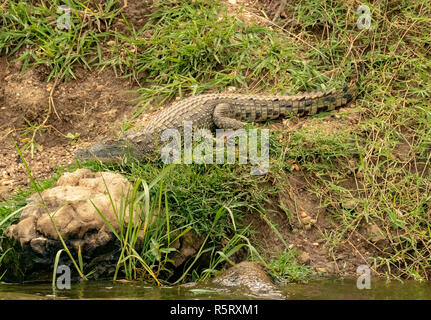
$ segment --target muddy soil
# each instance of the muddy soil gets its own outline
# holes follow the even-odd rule
[[[15,143],[23,149],[32,138],[31,126],[42,124],[47,116],[49,101],[52,92],[52,108],[48,119],[35,136],[34,141],[40,147],[35,147],[32,155],[29,146],[23,153],[35,178],[47,178],[59,167],[70,165],[74,162],[73,153],[78,145],[93,142],[104,137],[111,137],[119,133],[125,116],[129,117],[136,110],[135,106],[136,102],[131,100],[137,95],[127,91],[137,89],[136,84],[124,79],[116,78],[113,72],[109,70],[100,72],[81,69],[76,72],[77,79],[71,79],[63,83],[59,83],[52,91],[53,81],[45,82],[45,73],[37,68],[27,69],[21,76],[20,71],[21,67],[19,63],[14,63],[12,58],[0,57],[0,158],[0,197],[19,187],[29,183],[29,177],[15,147]]]
[[[267,205],[266,216],[277,228],[285,243],[279,237],[269,225],[258,214],[251,216],[252,229],[256,231],[253,241],[266,258],[277,258],[285,249],[286,242],[288,247],[296,250],[299,254],[298,258],[301,263],[312,266],[320,275],[355,276],[357,267],[369,263],[365,260],[370,256],[378,256],[378,249],[367,241],[371,227],[362,229],[351,234],[336,246],[335,251],[326,244],[325,236],[330,234],[336,227],[335,223],[329,218],[330,214],[322,207],[318,198],[307,190],[308,184],[301,172],[295,172],[289,178],[285,192],[279,194],[277,199],[273,199],[272,205]],[[291,215],[278,209],[277,204],[281,204],[285,208],[290,211]]]

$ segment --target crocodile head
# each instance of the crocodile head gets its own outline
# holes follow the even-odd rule
[[[107,163],[122,163],[127,156],[133,155],[133,149],[127,141],[123,140],[103,140],[85,149],[79,149],[75,151],[75,157],[82,161],[91,160],[95,160]]]

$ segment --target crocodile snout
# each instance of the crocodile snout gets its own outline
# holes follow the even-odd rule
[[[119,142],[114,143],[97,143],[90,147],[85,149],[77,149],[74,153],[75,157],[81,160],[98,160],[104,162],[118,162],[122,160],[127,154],[127,146]]]

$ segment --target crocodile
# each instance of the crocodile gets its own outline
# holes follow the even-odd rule
[[[336,89],[301,93],[294,95],[277,95],[221,94],[205,94],[193,96],[177,102],[155,114],[144,127],[138,130],[127,131],[121,138],[103,140],[85,149],[78,149],[74,155],[81,160],[98,160],[104,162],[121,162],[126,157],[132,157],[140,161],[154,157],[160,142],[161,133],[167,129],[174,129],[181,130],[186,121],[192,122],[193,130],[200,129],[240,129],[248,122],[262,122],[292,115],[297,116],[313,115],[319,112],[330,111],[348,104],[357,97],[357,85]]]

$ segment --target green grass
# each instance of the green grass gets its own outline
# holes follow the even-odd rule
[[[219,270],[226,262],[230,261],[230,257],[244,247],[248,248],[252,257],[259,257],[249,239],[251,234],[247,222],[246,215],[258,210],[262,211],[270,195],[276,194],[278,186],[268,188],[261,190],[258,186],[268,181],[273,176],[250,176],[250,166],[232,165],[217,166],[207,165],[176,165],[164,174],[162,165],[155,163],[133,163],[125,167],[114,167],[91,161],[80,165],[97,171],[110,170],[119,172],[133,180],[151,181],[163,174],[161,181],[148,191],[148,195],[151,212],[158,212],[156,222],[151,226],[145,239],[140,252],[144,260],[152,269],[157,270],[156,277],[163,269],[165,278],[175,271],[167,264],[170,256],[164,255],[160,248],[169,251],[174,239],[186,232],[192,230],[205,239],[202,249],[186,266],[181,277],[176,280],[205,279]],[[210,256],[208,264],[203,265],[197,260],[203,255]],[[143,192],[141,187],[138,192]]]
[[[124,278],[130,280],[139,279],[162,284],[180,283],[192,280],[207,279],[231,261],[233,255],[242,249],[247,249],[251,258],[265,262],[257,252],[250,240],[251,234],[246,216],[257,210],[262,211],[269,196],[276,194],[278,186],[268,187],[263,191],[258,188],[273,176],[250,176],[250,166],[233,165],[217,166],[191,165],[177,165],[167,168],[158,163],[132,163],[126,167],[111,166],[92,161],[84,163],[78,163],[76,167],[83,167],[98,171],[117,171],[128,177],[134,185],[134,189],[124,195],[119,208],[114,207],[119,227],[117,231],[99,212],[118,240],[122,249],[115,274],[114,279]],[[194,232],[205,239],[199,251],[187,261],[180,275],[170,263],[176,250],[173,246],[174,242],[190,232]],[[68,251],[68,242],[64,241],[65,252],[72,255],[79,264],[78,268],[81,274],[90,277],[92,270],[87,270],[75,252]],[[25,203],[24,193],[20,192],[20,197],[9,200],[9,210],[4,210],[4,215],[8,214],[12,208],[20,209]],[[33,188],[25,193],[40,192],[52,185],[58,175],[47,183],[32,184]],[[126,223],[126,214],[130,217],[143,213],[142,218],[135,224]],[[272,153],[279,149],[272,138]]]
[[[358,3],[319,0],[288,2],[286,8],[289,20],[268,21],[265,26],[242,22],[239,15],[227,15],[225,8],[216,1],[192,1],[159,1],[145,26],[139,30],[130,25],[126,34],[114,33],[110,28],[116,19],[126,18],[114,15],[117,9],[109,5],[81,20],[69,32],[59,31],[54,27],[55,11],[53,6],[33,6],[24,2],[10,1],[6,13],[1,13],[0,36],[0,51],[7,54],[18,53],[26,68],[32,64],[47,66],[50,79],[67,79],[78,64],[92,68],[113,68],[118,75],[136,79],[142,86],[139,90],[142,107],[136,112],[135,117],[151,102],[159,102],[183,95],[219,91],[228,86],[235,86],[242,92],[293,93],[300,91],[343,86],[350,80],[360,81],[361,94],[350,114],[357,120],[352,123],[346,113],[336,120],[338,125],[328,130],[325,126],[329,114],[312,118],[312,126],[305,126],[287,134],[284,142],[272,144],[270,178],[250,178],[247,169],[240,166],[178,166],[163,182],[172,228],[190,225],[200,234],[208,235],[208,253],[224,252],[218,245],[221,239],[232,240],[235,233],[227,210],[223,211],[222,223],[211,225],[219,209],[227,206],[238,220],[248,213],[261,210],[270,197],[261,186],[274,185],[270,193],[277,193],[292,163],[298,164],[310,191],[318,198],[334,228],[324,236],[333,252],[346,243],[356,250],[349,239],[369,223],[378,225],[388,240],[379,244],[367,243],[376,253],[366,258],[377,272],[388,277],[429,279],[431,267],[429,259],[431,247],[430,202],[431,107],[429,100],[431,93],[431,6],[427,0],[370,1],[366,3],[371,9],[372,29],[359,31],[356,25]],[[162,170],[159,164],[140,164],[125,168],[109,167],[134,179],[150,181]],[[73,6],[83,9],[84,5],[74,1]],[[106,27],[97,29],[97,20]],[[98,164],[85,164],[99,170]],[[150,195],[156,198],[155,188]]]
[[[277,259],[271,260],[268,266],[269,268],[269,274],[274,278],[276,282],[283,284],[294,282],[305,282],[311,278],[313,271],[311,267],[305,265],[301,265],[297,260],[298,253],[295,250],[291,249],[290,250],[282,252]]]
[[[282,33],[257,25],[250,25],[233,16],[228,15],[225,8],[216,1],[197,0],[192,2],[186,1],[168,1],[159,3],[146,25],[141,30],[133,30],[130,36],[112,34],[115,39],[115,45],[111,47],[112,56],[101,64],[123,70],[122,74],[138,79],[143,87],[138,90],[144,106],[155,99],[160,102],[176,96],[218,91],[228,86],[242,87],[244,92],[265,91],[275,93],[283,93],[345,85],[346,79],[351,73],[350,66],[335,81],[324,74],[328,69],[317,62],[309,61],[305,64],[306,54],[304,48]],[[347,59],[346,66],[351,62]]]
[[[384,245],[377,245],[378,255],[371,258],[374,268],[389,277],[398,276],[405,278],[428,279],[430,270],[429,251],[430,241],[429,208],[430,198],[429,194],[430,124],[430,105],[428,101],[431,91],[429,78],[431,31],[431,8],[427,1],[372,2],[368,5],[372,8],[373,28],[361,34],[349,27],[348,18],[339,15],[339,9],[343,5],[329,6],[320,1],[315,1],[317,10],[310,4],[288,4],[289,10],[294,10],[303,22],[297,31],[304,34],[306,38],[316,42],[316,47],[324,53],[330,53],[335,61],[343,60],[347,57],[364,65],[363,77],[360,83],[363,89],[362,98],[357,103],[361,108],[362,119],[355,128],[348,127],[324,134],[318,132],[314,129],[301,129],[292,135],[290,156],[303,167],[312,192],[321,200],[322,204],[332,216],[336,227],[329,237],[334,248],[348,240],[354,231],[370,222],[380,226],[388,240]],[[326,12],[319,28],[331,30],[320,39],[313,37],[312,21],[321,10]],[[348,55],[343,54],[350,41],[352,31],[356,36]],[[313,61],[319,60],[319,55],[313,53]]]
[[[284,81],[288,79],[288,71],[299,61],[295,61],[295,48],[287,42],[277,33],[258,26],[248,26],[239,20],[229,16],[216,2],[204,1],[197,1],[194,3],[178,2],[174,5],[170,4],[161,5],[154,13],[148,23],[137,35],[138,38],[142,33],[145,40],[137,43],[138,49],[134,71],[138,78],[141,73],[147,74],[143,85],[149,84],[140,90],[142,99],[150,99],[160,94],[167,97],[171,97],[189,92],[193,94],[221,89],[229,85],[240,86],[247,88],[260,81],[264,73],[268,80],[261,84],[262,89],[269,88],[277,81],[275,85],[286,90],[282,85]],[[284,74],[280,80],[276,78]],[[152,35],[146,38],[146,34]]]
[[[101,62],[101,55],[100,38],[104,36],[100,29],[109,27],[115,12],[112,5],[116,2],[112,0],[106,2],[101,11],[89,9],[84,2],[76,1],[65,1],[67,5],[75,10],[71,15],[71,22],[70,29],[58,29],[57,20],[65,13],[57,10],[57,6],[64,3],[57,1],[42,1],[40,5],[35,5],[22,1],[9,1],[6,12],[0,12],[0,52],[12,55],[18,53],[19,57],[16,59],[23,61],[23,72],[29,64],[36,66],[43,66],[47,68],[49,73],[46,80],[57,79],[62,80],[74,75],[74,68],[78,63],[90,68],[96,63]]]

